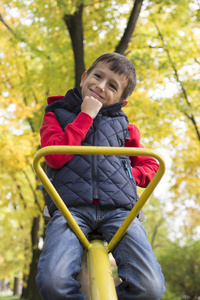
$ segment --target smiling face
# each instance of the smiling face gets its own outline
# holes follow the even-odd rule
[[[128,82],[125,76],[114,72],[109,68],[109,64],[104,62],[99,62],[93,70],[88,74],[85,71],[82,76],[80,86],[82,89],[82,96],[83,100],[86,96],[92,96],[102,103],[104,107],[114,104],[114,103],[123,102],[123,107],[129,102],[125,99],[121,99],[124,90],[127,86]]]

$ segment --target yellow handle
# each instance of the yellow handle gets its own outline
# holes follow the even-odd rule
[[[91,245],[69,211],[65,204],[57,192],[47,176],[40,165],[40,161],[44,156],[54,154],[68,154],[91,155],[114,155],[137,156],[148,156],[153,157],[159,161],[159,168],[157,172],[129,214],[124,222],[118,230],[110,242],[107,247],[108,252],[112,251],[121,239],[134,219],[138,214],[141,209],[144,205],[164,174],[165,170],[165,164],[163,158],[156,151],[148,149],[141,148],[107,147],[83,146],[49,146],[41,149],[37,152],[34,158],[33,163],[34,170],[41,181],[44,187],[57,207],[61,212],[67,221],[69,225],[74,232],[77,236],[84,247],[88,250],[91,246]]]

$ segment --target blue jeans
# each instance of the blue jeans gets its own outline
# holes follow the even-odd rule
[[[56,211],[49,223],[46,232],[46,238],[44,248],[39,260],[37,280],[41,295],[44,300],[60,300],[65,299],[82,300],[86,298],[80,290],[80,283],[76,281],[76,277],[80,273],[81,267],[81,260],[83,249],[79,241],[68,225],[66,221],[59,211]],[[118,299],[124,300],[128,299],[147,300],[160,300],[164,291],[164,278],[158,263],[146,235],[145,229],[137,218],[133,222],[124,236],[112,253],[116,261],[118,268],[118,276],[122,279],[122,283],[116,288],[117,290]],[[87,238],[90,232],[94,230],[102,234],[105,240],[109,242],[130,211],[123,209],[115,209],[110,210],[100,207],[99,204],[92,204],[91,206],[83,207],[70,208],[70,211]]]

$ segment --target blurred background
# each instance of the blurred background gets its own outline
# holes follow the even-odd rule
[[[1,0],[0,17],[0,172],[0,299],[21,299],[35,300],[40,299],[35,281],[38,259],[43,246],[46,223],[43,219],[42,212],[45,201],[45,191],[39,189],[40,181],[36,178],[32,166],[33,157],[40,146],[39,130],[42,123],[47,96],[66,94],[67,90],[75,86],[79,87],[81,75],[98,56],[106,52],[117,52],[125,55],[135,66],[137,74],[137,86],[124,110],[129,115],[129,121],[139,127],[142,137],[141,142],[145,147],[156,149],[164,157],[167,168],[165,175],[144,209],[146,219],[143,223],[146,228],[151,244],[162,267],[166,280],[166,291],[162,299],[200,299],[200,164],[200,41],[200,0],[159,1],[137,0],[133,1],[71,0]],[[143,189],[138,189],[139,195]]]

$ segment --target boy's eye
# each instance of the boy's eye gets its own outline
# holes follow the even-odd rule
[[[101,78],[102,77],[98,74],[96,73],[93,75],[97,78]]]
[[[114,84],[110,84],[110,87],[116,91],[117,91],[117,89],[115,85]]]

